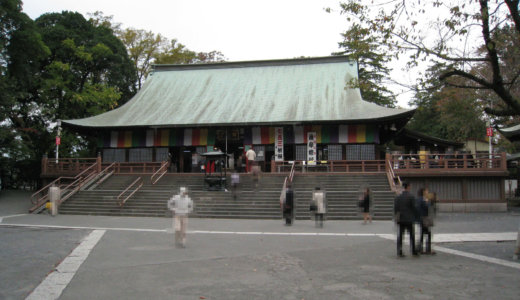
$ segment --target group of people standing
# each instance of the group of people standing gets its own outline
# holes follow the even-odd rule
[[[327,208],[325,193],[320,187],[316,187],[312,195],[312,199],[309,208],[311,215],[314,219],[317,227],[323,227],[324,216],[326,212]],[[286,187],[285,195],[280,199],[280,205],[282,209],[282,214],[285,221],[285,226],[291,226],[295,217],[295,208],[294,193],[290,183]]]
[[[411,185],[406,182],[402,184],[403,192],[395,198],[394,205],[394,210],[395,220],[398,226],[397,241],[397,254],[400,258],[404,256],[402,249],[403,236],[406,230],[409,232],[412,255],[417,256],[420,254],[435,254],[431,246],[433,219],[435,210],[435,199],[434,194],[430,194],[426,188],[419,188],[417,198],[410,193]],[[420,237],[418,246],[415,242],[415,225],[417,222],[420,227]],[[426,244],[423,249],[423,241],[426,236]]]

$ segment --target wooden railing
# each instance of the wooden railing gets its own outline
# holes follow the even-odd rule
[[[124,191],[120,193],[116,199],[120,207],[122,207],[129,198],[133,195],[143,186],[143,182],[142,177],[139,177],[127,187]],[[130,190],[134,185],[137,185],[136,189]],[[126,192],[131,192],[125,197],[124,198],[125,193],[128,193]]]
[[[162,162],[161,166],[150,178],[151,184],[153,185],[159,181],[167,172],[168,170],[169,162],[167,161],[163,161],[165,162]]]
[[[294,161],[296,171],[303,172],[348,172],[346,173],[355,172],[385,172],[385,160],[343,160],[341,161],[320,161],[313,165],[309,165],[306,161]],[[272,172],[288,172],[292,166],[290,161],[284,161],[282,162],[275,162]]]
[[[58,177],[73,176],[82,172],[94,164],[97,165],[97,171],[101,172],[102,169],[114,164],[113,169],[114,173],[121,174],[147,174],[154,173],[161,169],[164,163],[162,162],[139,162],[141,163],[128,162],[102,163],[101,156],[97,158],[86,158],[82,159],[78,158],[63,158],[59,159],[57,164],[55,159],[43,158],[42,161],[42,171],[41,175],[45,177]]]
[[[161,162],[143,162],[139,163],[123,162],[116,162],[114,167],[115,173],[120,174],[148,174],[157,172],[161,168],[162,164]]]
[[[42,175],[47,176],[56,175],[60,176],[75,175],[80,173],[98,162],[98,158],[60,158],[57,163],[55,159],[44,158],[42,160]]]
[[[391,154],[387,154],[387,160],[389,160],[390,166],[396,174],[421,173],[443,173],[447,171],[463,173],[479,172],[486,173],[500,171],[507,172],[507,162],[505,152],[498,154],[494,154],[490,157],[486,154],[480,154],[476,155],[468,154],[421,154],[413,155]]]

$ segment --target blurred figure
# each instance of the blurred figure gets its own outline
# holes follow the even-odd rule
[[[245,155],[247,160],[246,171],[248,173],[252,171],[252,167],[254,162],[256,158],[256,153],[251,145],[251,148],[247,151]]]
[[[232,173],[231,178],[232,191],[234,200],[238,199],[237,198],[238,189],[240,178],[240,176],[236,170]]]
[[[294,193],[292,189],[290,182],[287,186],[286,191],[285,197],[283,205],[283,217],[285,220],[285,225],[287,226],[291,226],[294,218]]]
[[[253,181],[255,186],[255,190],[258,190],[259,184],[260,172],[261,174],[260,166],[255,162],[253,162],[252,165],[251,170],[253,177]]]
[[[420,218],[420,237],[419,241],[418,250],[422,254],[436,254],[435,251],[432,251],[431,244],[431,240],[432,236],[431,232],[431,228],[433,225],[433,209],[429,199],[429,194],[427,188],[420,188],[418,194],[418,207]],[[423,239],[426,234],[426,249],[424,252],[423,243]]]
[[[437,195],[434,191],[433,193],[430,193],[429,196],[430,206],[431,206],[433,211],[433,215],[431,216],[435,217],[437,213]]]
[[[402,249],[402,240],[405,230],[409,231],[410,238],[410,242],[413,255],[418,255],[415,245],[414,223],[417,219],[418,215],[415,203],[416,200],[410,192],[411,187],[409,183],[406,182],[402,184],[404,189],[402,193],[394,199],[394,210],[395,220],[398,226],[397,245],[397,254],[400,258],[404,256]]]
[[[181,186],[179,194],[172,197],[168,202],[168,207],[174,214],[174,221],[173,225],[175,233],[175,243],[176,247],[180,247],[185,248],[186,240],[186,232],[188,220],[188,215],[193,209],[193,202],[188,195],[187,188]]]
[[[372,218],[370,213],[371,195],[370,190],[368,187],[364,189],[362,201],[363,216],[364,222],[363,220],[363,224],[366,224],[367,220],[371,223],[372,222]]]
[[[314,192],[313,193],[313,197],[312,201],[315,205],[316,209],[315,214],[315,223],[316,227],[323,227],[324,214],[326,213],[326,200],[324,191],[321,190],[320,187],[316,187]]]
[[[237,160],[236,165],[238,173],[243,172],[243,156],[244,155],[240,154]]]

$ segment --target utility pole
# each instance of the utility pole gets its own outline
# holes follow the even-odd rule
[[[61,121],[59,118],[57,121],[57,128],[56,145],[56,151],[55,155],[56,159],[56,164],[58,164],[59,154],[59,146],[61,143],[61,129],[62,131],[61,125]]]

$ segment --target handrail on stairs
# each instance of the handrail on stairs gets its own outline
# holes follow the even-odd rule
[[[157,183],[167,172],[169,161],[164,161],[161,163],[161,167],[150,177],[151,184],[153,185]],[[158,177],[154,179],[154,177]]]
[[[133,182],[122,192],[117,196],[118,203],[121,208],[129,198],[133,195],[143,186],[143,182],[142,177],[139,177]],[[139,182],[141,183],[127,196],[123,199],[122,198],[127,191]]]
[[[386,163],[386,172],[389,183],[392,191],[395,191],[393,192],[398,193],[398,187],[402,187],[402,183],[400,177],[395,175],[390,159],[387,156]],[[396,179],[398,184],[397,186],[396,184]]]
[[[42,202],[44,202],[41,200],[48,197],[48,190],[48,189],[53,186],[60,186],[62,180],[68,180],[73,179],[75,180],[82,176],[96,167],[97,165],[98,164],[94,163],[86,169],[81,172],[75,176],[73,177],[60,177],[50,183],[44,187],[37,191],[31,195],[31,203],[36,205],[37,203]],[[39,196],[43,191],[47,191],[47,193],[43,194],[40,198]]]
[[[96,175],[99,176],[100,179],[96,182],[98,185],[105,181],[109,176],[105,176],[103,175],[107,174],[110,169],[114,169],[112,171],[113,174],[115,171],[115,169],[116,163],[114,162],[112,163]]]
[[[96,168],[98,163],[95,163],[90,166],[75,176],[73,177],[60,177],[31,195],[31,202],[34,206],[29,209],[29,214],[35,211],[43,205],[49,200],[49,191],[50,187],[55,186],[62,187],[60,186],[66,185],[61,181],[69,180],[73,180],[71,184],[70,182],[63,190],[61,194],[64,194],[66,190],[74,184],[76,184],[80,187],[87,181],[92,179],[97,173]],[[61,202],[67,199],[79,189],[74,188],[65,198],[60,201]]]
[[[288,183],[292,184],[295,172],[295,162],[293,161],[292,163],[291,170],[288,176],[285,177],[284,182],[281,193],[280,198],[280,205],[282,208],[283,203],[285,202],[285,198],[287,186]]]

